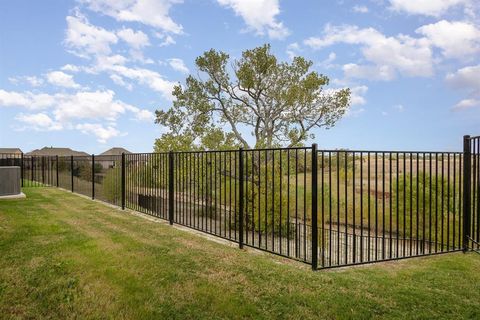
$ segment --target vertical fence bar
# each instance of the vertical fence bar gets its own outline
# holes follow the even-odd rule
[[[91,176],[92,182],[92,199],[95,199],[95,156],[96,155],[92,154],[92,172],[91,170],[92,178]]]
[[[31,185],[29,186],[34,186],[34,161],[35,157],[33,156],[31,156],[31,180],[29,184]]]
[[[58,189],[59,185],[59,158],[57,154],[56,156],[56,186]]]
[[[239,182],[239,197],[238,201],[239,201],[238,205],[239,211],[239,246],[241,250],[243,247],[243,240],[244,218],[244,185],[243,187],[244,181],[244,177],[243,148],[240,148],[239,151],[239,178],[238,176]]]
[[[46,184],[45,183],[45,156],[42,156],[41,159],[41,173],[42,185]]]
[[[73,155],[71,155],[70,157],[70,161],[71,177],[71,192],[74,192],[74,176],[73,172],[74,166]]]
[[[470,224],[471,204],[471,143],[470,136],[466,135],[464,138],[464,148],[463,152],[464,156],[463,163],[463,174],[464,178],[463,183],[463,187],[464,191],[463,196],[463,250],[465,253],[468,249],[469,237]]]
[[[170,225],[173,225],[174,219],[174,155],[172,151],[170,151],[169,154],[168,177],[169,175],[168,188],[168,203],[169,221]]]
[[[317,144],[312,144],[312,169],[311,167],[312,173],[311,184],[312,192],[312,210],[312,234],[311,244],[312,250],[312,269],[317,271],[318,265],[318,204],[318,195],[317,191],[318,187],[318,173]]]
[[[23,189],[24,185],[24,155],[22,151],[21,156],[21,186]]]
[[[121,200],[122,210],[126,209],[125,208],[126,202],[126,181],[125,168],[126,170],[125,161],[125,153],[122,152],[121,159]]]

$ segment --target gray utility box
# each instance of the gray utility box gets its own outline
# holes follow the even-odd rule
[[[7,167],[3,165],[0,169],[0,197],[2,196],[21,195],[21,168],[17,166],[11,166]]]

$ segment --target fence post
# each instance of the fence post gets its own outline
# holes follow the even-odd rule
[[[122,210],[126,209],[125,208],[126,200],[126,193],[125,180],[126,182],[125,175],[125,153],[122,152],[121,163],[121,202]]]
[[[35,182],[34,175],[34,158],[36,157],[32,156],[31,157],[31,179],[30,186],[34,186],[34,180]]]
[[[463,239],[463,250],[465,253],[468,249],[470,228],[471,208],[471,141],[469,135],[464,135],[463,152],[463,174],[464,178],[463,183]]]
[[[312,226],[311,235],[312,265],[312,269],[317,271],[318,265],[318,167],[317,148],[317,144],[312,144],[312,164],[311,168],[312,172],[311,187],[312,197],[311,202],[312,200]]]
[[[59,185],[59,158],[57,154],[56,156],[56,186],[58,189]]]
[[[91,171],[92,177],[92,199],[95,199],[95,156],[96,155],[92,154],[92,173]]]
[[[243,147],[239,148],[239,201],[238,205],[239,211],[239,248],[241,249],[243,248],[244,236],[244,181],[244,174]]]
[[[24,185],[24,155],[22,151],[21,156],[21,186],[23,189]]]
[[[168,192],[168,211],[169,221],[170,225],[173,225],[174,221],[174,155],[172,151],[170,151],[169,154],[169,158],[168,173],[169,177]]]
[[[70,158],[71,175],[71,192],[74,192],[74,177],[73,170],[74,168],[73,155],[71,155]]]
[[[45,156],[42,156],[41,159],[42,176],[42,183],[44,186],[45,182]]]

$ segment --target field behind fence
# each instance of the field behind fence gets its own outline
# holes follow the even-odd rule
[[[464,138],[464,152],[427,152],[320,150],[314,145],[310,147],[214,151],[124,154],[119,156],[45,157],[18,155],[0,155],[0,165],[16,165],[22,168],[22,182],[24,186],[56,186],[119,206],[144,213],[239,243],[240,247],[249,246],[311,264],[316,269],[450,252],[471,248],[478,249],[480,236],[480,137]]]

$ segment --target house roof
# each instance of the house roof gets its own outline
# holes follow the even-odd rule
[[[123,153],[127,154],[131,154],[132,153],[124,148],[120,147],[114,147],[100,154],[100,156],[105,156],[120,155]]]
[[[22,152],[23,151],[19,148],[0,148],[0,154],[21,154]]]
[[[45,147],[41,149],[37,149],[27,153],[26,155],[37,156],[88,156],[90,155],[85,152],[84,152],[73,150],[69,148],[46,147]]]

